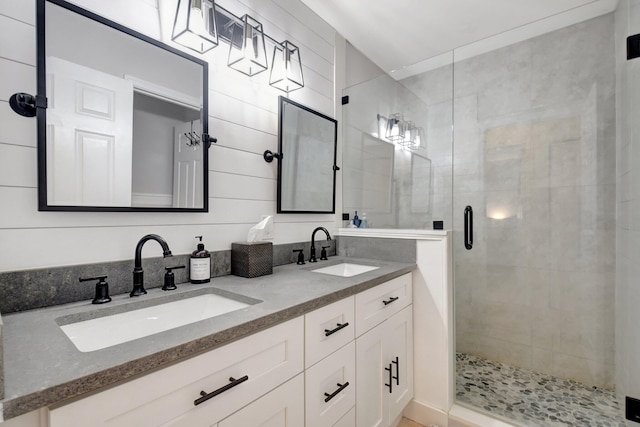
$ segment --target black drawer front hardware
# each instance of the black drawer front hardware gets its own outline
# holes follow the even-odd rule
[[[344,384],[337,383],[338,389],[332,393],[331,394],[325,393],[323,394],[327,397],[324,398],[325,403],[330,401],[332,399],[338,394],[342,391],[348,386],[349,386],[349,382],[345,382]]]
[[[232,377],[229,378],[230,383],[210,393],[206,393],[205,391],[201,391],[200,394],[202,396],[194,401],[194,405],[198,405],[205,402],[210,399],[238,385],[248,380],[250,378],[246,375],[238,379],[235,379]]]
[[[400,385],[399,380],[399,357],[396,357],[394,361],[390,362],[396,366],[396,376],[391,377],[396,380],[396,385]]]
[[[327,336],[327,337],[331,335],[348,326],[349,324],[350,323],[346,322],[342,324],[338,323],[335,325],[337,326],[336,328],[331,330],[327,329],[324,330],[325,336]]]
[[[388,299],[390,300],[384,300],[383,303],[385,306],[391,304],[393,302],[398,300],[400,298],[398,297],[392,297]]]
[[[389,382],[384,384],[389,388],[389,393],[392,393],[393,381],[392,371],[392,367],[391,362],[388,366],[388,367],[383,368],[388,372],[389,376]]]

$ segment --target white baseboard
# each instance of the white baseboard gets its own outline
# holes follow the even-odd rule
[[[425,426],[452,427],[516,427],[513,425],[496,419],[466,407],[454,404],[448,414],[439,409],[431,407],[424,403],[412,400],[405,409],[403,415],[409,419]]]
[[[448,422],[448,417],[446,413],[436,408],[431,407],[428,405],[418,401],[412,400],[405,409],[403,413],[404,417],[414,421],[425,426],[433,425],[442,427],[446,427]]]

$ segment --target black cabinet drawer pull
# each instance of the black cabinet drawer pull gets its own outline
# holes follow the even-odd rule
[[[327,329],[324,330],[325,336],[329,336],[348,326],[349,324],[350,323],[346,322],[342,324],[338,323],[336,324],[337,326],[336,328],[331,330]]]
[[[338,389],[332,393],[331,394],[325,393],[323,394],[327,397],[324,398],[325,403],[330,401],[332,399],[349,385],[349,382],[345,382],[344,384],[337,383]]]
[[[390,364],[389,363],[388,367],[383,368],[389,373],[389,382],[384,384],[389,388],[389,393],[392,393],[393,380],[392,371],[392,365]]]
[[[206,393],[204,390],[200,392],[201,397],[195,400],[194,403],[196,406],[234,387],[248,380],[250,378],[246,375],[238,379],[235,379],[232,377],[229,378],[230,383],[210,393]]]
[[[392,376],[392,378],[396,380],[396,385],[400,385],[399,380],[399,357],[396,357],[394,361],[390,362],[393,364],[395,364],[396,368],[396,376]]]
[[[388,299],[390,300],[383,300],[383,303],[385,306],[392,303],[393,302],[399,299],[399,297],[392,297]]]

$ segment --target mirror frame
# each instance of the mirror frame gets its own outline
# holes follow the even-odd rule
[[[208,135],[208,63],[202,60],[104,17],[63,0],[37,0],[36,9],[36,43],[37,99],[44,101],[37,102],[36,115],[37,123],[38,211],[108,212],[209,212],[208,189],[208,161],[210,144],[216,140]],[[153,46],[167,51],[202,66],[203,79],[202,86],[203,95],[201,113],[203,157],[203,208],[143,207],[49,205],[47,198],[47,170],[46,111],[47,107],[46,100],[46,15],[45,11],[46,3],[51,3],[130,36],[148,43]]]
[[[335,214],[336,200],[336,172],[340,169],[337,165],[337,135],[338,129],[337,120],[330,117],[301,104],[279,95],[278,134],[278,152],[279,154],[277,172],[277,213],[296,214],[317,214],[322,213]],[[282,209],[282,168],[283,156],[287,155],[283,150],[284,109],[285,104],[289,104],[333,123],[334,128],[333,143],[333,163],[332,167],[333,171],[332,177],[333,181],[332,186],[332,205],[331,210],[288,210]]]

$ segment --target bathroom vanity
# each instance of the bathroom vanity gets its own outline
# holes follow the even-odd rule
[[[154,289],[135,302],[215,288],[217,293],[229,296],[239,295],[251,302],[246,307],[221,315],[94,351],[80,352],[61,330],[59,323],[101,315],[88,301],[4,316],[5,386],[4,414],[9,418],[45,407],[45,423],[24,425],[57,427],[84,426],[89,416],[94,426],[169,425],[232,427],[270,421],[268,425],[325,426],[354,426],[358,408],[366,408],[356,425],[393,425],[413,396],[412,274],[416,264],[355,259],[356,264],[376,268],[347,278],[344,272],[324,274],[312,270],[343,263],[341,257],[332,257],[329,261],[307,266],[287,265],[275,268],[273,275],[250,279],[231,276],[219,277],[210,285],[183,285],[170,293]],[[129,297],[115,296],[111,312],[132,303]],[[34,337],[25,343],[24,336]]]

